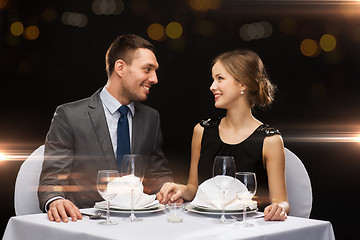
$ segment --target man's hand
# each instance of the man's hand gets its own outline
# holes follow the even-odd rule
[[[60,222],[62,221],[65,223],[69,222],[68,217],[70,216],[72,220],[72,221],[76,222],[78,218],[80,221],[82,218],[82,216],[78,208],[70,201],[66,199],[57,199],[50,203],[50,205],[47,214],[50,221]]]
[[[186,186],[181,184],[177,184],[170,182],[168,182],[164,184],[160,190],[156,195],[156,196],[158,200],[161,204],[165,204],[169,202],[182,203],[183,203],[183,201],[182,196],[186,188]]]

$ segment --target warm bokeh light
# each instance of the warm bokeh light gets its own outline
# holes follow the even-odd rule
[[[165,39],[165,32],[164,28],[161,24],[157,23],[154,23],[150,25],[147,30],[148,36],[152,39],[156,41],[161,41]]]
[[[320,52],[319,44],[314,40],[310,39],[304,39],[301,43],[300,48],[301,52],[304,56],[313,57],[317,56]]]
[[[321,37],[320,42],[320,46],[324,51],[329,52],[334,50],[336,46],[336,39],[333,35],[329,34],[325,34]]]
[[[5,8],[7,6],[8,0],[0,0],[0,10]]]
[[[40,33],[40,32],[37,26],[34,25],[26,27],[24,32],[23,35],[26,40],[34,40],[38,38]]]
[[[10,31],[14,36],[19,36],[23,33],[24,29],[23,24],[20,22],[15,22],[11,24]]]
[[[166,33],[170,38],[175,39],[179,38],[182,34],[183,33],[183,29],[180,23],[176,22],[170,22],[166,27]]]
[[[211,10],[215,10],[219,8],[221,5],[221,0],[190,0],[188,1],[190,6],[193,10],[201,12],[205,12],[211,9]]]

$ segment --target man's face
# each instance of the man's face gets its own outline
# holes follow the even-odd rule
[[[131,64],[126,64],[125,62],[123,77],[120,84],[121,86],[120,93],[123,99],[126,99],[129,103],[133,101],[139,102],[147,100],[147,96],[150,92],[150,89],[153,85],[158,83],[156,72],[159,66],[156,57],[152,51],[148,49],[144,48],[140,48],[135,51]]]

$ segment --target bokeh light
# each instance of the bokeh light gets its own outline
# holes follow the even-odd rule
[[[320,49],[319,45],[315,40],[309,39],[304,39],[301,43],[300,47],[301,53],[305,56],[311,57],[315,57],[320,53]]]
[[[329,52],[333,51],[335,49],[336,45],[336,39],[333,35],[329,34],[325,34],[321,37],[320,42],[320,46],[324,51]]]
[[[219,8],[221,5],[221,0],[189,0],[189,5],[194,11],[205,12],[211,9],[211,10],[215,10]]]
[[[15,22],[11,24],[10,29],[11,34],[13,34],[15,36],[19,36],[23,33],[24,29],[23,24],[20,22]]]
[[[161,41],[165,40],[166,37],[164,28],[161,24],[157,23],[154,23],[150,25],[147,30],[148,36],[152,39],[156,41]]]
[[[272,33],[272,27],[270,23],[265,21],[261,21],[263,22],[257,22],[250,24],[246,24],[242,25],[239,31],[240,36],[243,40],[248,41],[255,40],[263,38],[268,38]]]
[[[176,22],[170,22],[166,27],[166,32],[167,36],[173,39],[177,39],[178,38],[182,35],[183,31],[183,29],[180,23]]]
[[[272,25],[269,22],[265,21],[261,21],[260,24],[264,27],[264,31],[263,38],[267,38],[271,36],[273,31]]]
[[[124,9],[124,2],[121,0],[94,0],[92,4],[92,8],[93,12],[97,15],[118,15],[122,13]]]
[[[8,3],[8,0],[0,0],[0,10],[5,9]]]
[[[26,27],[24,32],[23,35],[26,40],[34,40],[38,38],[40,33],[40,32],[37,26],[33,25]]]
[[[72,12],[66,11],[68,12],[63,13],[61,19],[64,24],[67,25],[78,27],[85,27],[87,24],[88,23],[88,19],[86,15],[85,14]]]

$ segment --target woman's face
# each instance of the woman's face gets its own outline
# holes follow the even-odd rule
[[[213,82],[210,89],[214,96],[215,103],[215,107],[227,109],[238,102],[241,98],[241,91],[245,91],[246,86],[236,81],[232,75],[225,69],[221,62],[217,61],[214,65],[212,69],[212,74]]]

